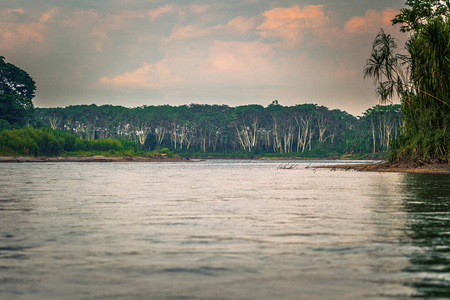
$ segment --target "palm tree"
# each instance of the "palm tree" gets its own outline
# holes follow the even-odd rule
[[[370,58],[366,61],[366,65],[364,69],[364,78],[373,78],[376,86],[376,92],[383,103],[387,102],[396,96],[401,98],[408,89],[410,85],[408,81],[409,79],[409,61],[407,56],[397,53],[397,40],[385,32],[382,28],[374,40],[372,47],[372,52]]]
[[[398,96],[402,103],[402,110],[404,117],[404,123],[403,134],[397,142],[397,148],[392,157],[393,159],[424,160],[439,160],[448,161],[450,157],[450,25],[449,13],[450,9],[450,1],[422,0],[411,0],[406,3],[411,8],[404,8],[398,16],[393,20],[393,24],[402,24],[401,31],[411,33],[405,47],[408,55],[402,55],[397,52],[397,41],[390,35],[381,30],[373,42],[372,53],[364,69],[364,78],[374,78],[374,82],[377,86],[376,91],[383,103]]]

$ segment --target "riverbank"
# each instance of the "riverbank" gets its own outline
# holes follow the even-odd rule
[[[392,172],[407,173],[430,174],[450,174],[450,164],[438,163],[427,163],[423,162],[415,163],[401,163],[379,162],[381,163],[357,164],[351,164],[331,165],[321,166],[317,168],[324,168],[334,170],[343,170],[347,171],[349,170],[366,172]]]
[[[41,162],[104,162],[189,162],[190,160],[186,158],[172,158],[162,155],[159,157],[154,158],[140,156],[126,157],[107,156],[99,155],[93,156],[61,156],[53,157],[31,156],[0,156],[0,163],[21,163],[34,162],[32,163]]]

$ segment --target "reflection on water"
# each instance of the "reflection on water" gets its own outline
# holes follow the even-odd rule
[[[310,164],[324,164],[320,162],[301,162],[296,170],[277,170],[280,162],[211,160],[202,163],[34,164],[0,164],[0,299],[311,299],[375,299],[446,298],[450,284],[449,255],[449,218],[449,176],[411,175],[388,173],[367,173],[305,169]]]
[[[404,206],[405,211],[408,212],[408,220],[406,231],[413,245],[419,247],[421,251],[416,252],[410,258],[411,265],[405,268],[405,271],[418,274],[418,278],[409,284],[418,289],[420,295],[427,298],[434,297],[450,297],[450,180],[449,176],[443,175],[429,175],[411,174],[404,177],[404,193],[405,195]]]

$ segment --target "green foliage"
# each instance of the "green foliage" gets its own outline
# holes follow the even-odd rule
[[[450,1],[422,0],[410,0],[393,21],[393,24],[402,24],[401,31],[411,33],[405,47],[408,55],[396,54],[397,42],[382,31],[375,39],[372,56],[368,61],[365,70],[366,77],[373,77],[379,86],[377,90],[383,100],[387,100],[395,94],[401,99],[404,123],[402,127],[401,136],[394,144],[395,148],[391,156],[391,160],[401,160],[448,161],[450,157],[450,102],[449,98],[450,88]]]
[[[173,157],[174,155],[172,151],[171,151],[167,148],[161,148],[163,149],[159,149],[156,151],[160,154],[164,154],[168,156],[169,157]]]
[[[10,124],[16,124],[22,126],[26,125],[32,122],[34,115],[34,108],[32,103],[30,99],[23,97],[19,95],[10,95],[0,94],[0,119],[6,120]]]
[[[26,72],[12,64],[4,62],[4,57],[0,56],[0,118],[7,121],[12,125],[17,124],[22,126],[32,123],[34,116],[34,107],[32,101],[35,89],[35,83],[31,77]]]
[[[18,129],[9,129],[3,130],[0,134],[0,154],[5,155],[42,155],[46,156],[57,155],[62,151],[63,145],[63,141],[54,137],[53,135],[40,129],[35,129],[28,127]]]
[[[125,147],[120,140],[110,139],[89,140],[77,138],[75,135],[65,132],[49,129],[51,128],[40,128],[22,127],[24,128],[6,129],[0,132],[0,155],[17,156],[21,155],[30,156],[54,156],[67,154],[84,155],[102,154],[111,155],[134,155],[137,145],[130,141],[125,141]]]
[[[395,17],[392,21],[392,25],[401,24],[400,31],[404,32],[408,32],[412,31],[417,32],[427,27],[427,24],[437,19],[448,18],[449,14],[450,2],[447,0],[444,1],[440,0],[407,0],[405,4],[408,7],[402,8],[400,14]]]
[[[7,120],[3,119],[0,119],[0,132],[4,130],[4,129],[8,129],[12,127],[11,126],[10,124]]]
[[[125,149],[133,149],[134,153],[156,149],[170,149],[171,153],[160,150],[159,154],[171,155],[176,152],[183,156],[240,157],[252,157],[268,154],[290,157],[296,156],[321,157],[374,153],[390,149],[392,140],[398,136],[401,120],[398,106],[378,106],[369,110],[359,119],[343,111],[336,109],[332,110],[315,104],[304,104],[292,106],[283,106],[275,102],[266,107],[259,105],[247,105],[236,107],[229,107],[225,105],[203,105],[195,104],[174,107],[166,105],[162,106],[145,106],[131,109],[118,106],[105,105],[100,107],[93,105],[70,106],[65,108],[36,108],[36,117],[39,122],[52,128],[67,131],[78,137],[76,148],[91,151],[89,141],[109,139],[119,140]]]

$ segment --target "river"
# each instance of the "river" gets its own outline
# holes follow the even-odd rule
[[[337,162],[302,161],[293,169],[278,169],[282,161],[209,160],[195,163],[46,163],[0,164],[0,299],[408,299],[412,298],[450,299],[450,176],[390,173],[377,173],[315,169],[318,165]]]

